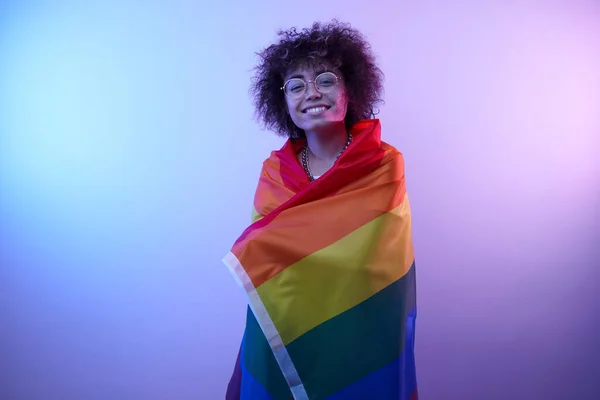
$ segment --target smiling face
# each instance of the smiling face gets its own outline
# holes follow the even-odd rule
[[[344,123],[348,102],[347,92],[340,72],[334,69],[325,61],[314,65],[302,64],[288,72],[284,77],[284,83],[293,78],[299,78],[306,82],[306,89],[302,95],[297,98],[285,95],[289,114],[295,125],[305,131],[322,131],[335,124]],[[332,82],[326,76],[320,75],[325,72],[331,72],[338,77],[337,84],[331,86]],[[316,78],[322,92],[317,91],[315,82]]]

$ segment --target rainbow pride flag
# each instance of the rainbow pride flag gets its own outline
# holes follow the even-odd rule
[[[281,150],[274,151],[264,163],[255,197],[252,223],[238,239],[223,260],[249,298],[246,327],[236,367],[228,392],[228,399],[254,400],[305,399],[351,400],[356,399],[393,400],[414,400],[418,398],[414,354],[416,306],[415,267],[412,239],[410,208],[405,186],[403,157],[395,148],[381,141],[379,119],[359,121],[352,129],[353,142],[326,174],[311,183],[297,160],[297,153],[306,142],[288,140]]]

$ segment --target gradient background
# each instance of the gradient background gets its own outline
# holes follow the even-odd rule
[[[0,400],[164,400],[223,399],[244,327],[245,298],[220,260],[249,221],[254,189],[263,159],[284,141],[256,125],[247,91],[256,51],[274,41],[276,29],[339,17],[360,29],[370,39],[386,77],[386,103],[381,110],[384,139],[405,153],[408,188],[413,209],[418,278],[417,366],[422,400],[569,399],[600,400],[600,86],[600,3],[568,0],[540,2],[390,1],[227,1],[206,3],[187,1],[126,3],[117,0],[84,4],[62,2],[0,2]]]

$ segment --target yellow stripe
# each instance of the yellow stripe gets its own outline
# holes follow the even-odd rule
[[[286,345],[314,327],[362,302],[397,280],[407,273],[414,260],[414,253],[411,236],[411,218],[408,198],[405,194],[403,202],[393,210],[373,220],[334,243],[306,257],[283,271],[257,288],[258,293],[282,338]],[[316,227],[316,229],[328,229],[325,227]]]
[[[254,205],[252,208],[251,221],[251,223],[254,223],[264,217],[258,213]]]

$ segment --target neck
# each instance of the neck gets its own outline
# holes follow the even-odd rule
[[[344,122],[343,121],[333,125],[324,130],[309,130],[305,131],[307,142],[309,149],[314,156],[324,161],[333,163],[341,150],[342,150],[348,139],[348,134],[346,130]]]

